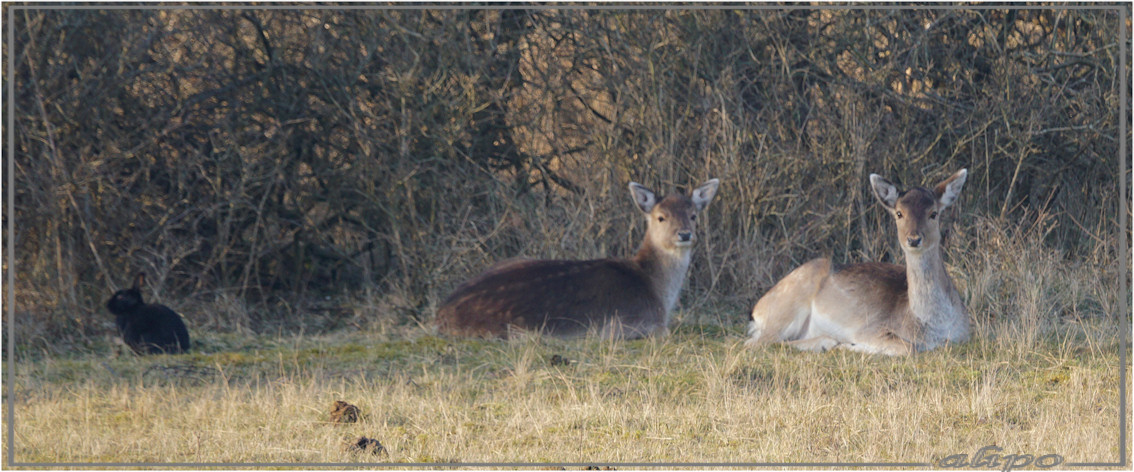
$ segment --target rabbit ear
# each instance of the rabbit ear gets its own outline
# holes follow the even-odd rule
[[[136,277],[133,288],[135,289],[139,289],[144,285],[145,273],[143,272],[139,272]]]

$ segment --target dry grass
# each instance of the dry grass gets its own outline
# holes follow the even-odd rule
[[[17,222],[14,301],[15,376],[4,402],[16,406],[14,449],[4,456],[24,462],[669,462],[932,461],[995,443],[1007,454],[1060,454],[1069,462],[1116,461],[1118,416],[1119,317],[1130,311],[1117,292],[1131,265],[1117,256],[1117,168],[1119,53],[1114,12],[1057,10],[599,11],[562,9],[506,15],[494,10],[351,12],[337,11],[21,11],[14,19],[17,96],[16,137],[17,199],[8,217]],[[948,215],[947,263],[976,325],[973,341],[904,359],[741,347],[742,322],[759,295],[800,262],[825,253],[839,262],[900,259],[890,220],[867,192],[866,175],[877,171],[907,186],[927,183],[964,166],[972,177]],[[706,215],[674,333],[667,338],[621,343],[524,339],[508,342],[439,339],[426,328],[439,301],[464,278],[505,257],[582,258],[633,254],[644,227],[625,195],[628,179],[664,192],[711,177],[722,177],[722,191]],[[113,326],[101,303],[135,269],[154,274],[148,297],[185,314],[197,346],[189,355],[137,359],[109,342]],[[370,417],[346,426],[326,421],[334,400],[350,401]],[[363,435],[380,440],[388,455],[357,455],[341,446]],[[553,354],[575,362],[552,365]]]
[[[99,356],[42,359],[18,363],[16,462],[457,462],[933,462],[953,453],[974,453],[980,446],[996,444],[1007,452],[1062,455],[1069,462],[1114,460],[1118,453],[1117,335],[1113,329],[1079,324],[1027,347],[1010,340],[986,338],[901,360],[846,352],[804,353],[780,347],[752,351],[741,346],[740,327],[682,326],[667,338],[618,343],[589,339],[566,341],[532,338],[503,342],[438,339],[419,330],[383,335],[356,334],[302,338],[208,338],[196,354],[169,357]],[[366,417],[358,423],[339,425],[327,420],[334,401],[341,399],[359,406]],[[341,445],[360,436],[378,438],[389,452],[379,456],[346,452]],[[169,366],[197,365],[200,378],[176,373]],[[558,353],[568,364],[549,362]]]
[[[358,295],[349,328],[316,335],[218,332],[194,326],[195,352],[185,355],[138,358],[104,336],[70,352],[18,350],[15,386],[16,428],[14,460],[22,463],[91,462],[380,462],[447,463],[746,462],[911,462],[931,464],[951,454],[972,454],[985,445],[997,445],[1006,454],[1058,454],[1069,463],[1111,461],[1118,459],[1118,343],[1129,338],[1118,327],[1117,264],[1076,260],[1043,245],[1043,219],[1032,225],[1009,225],[978,217],[946,244],[946,260],[975,322],[973,341],[906,358],[889,358],[848,352],[806,353],[780,346],[753,350],[742,348],[743,322],[759,292],[742,301],[687,291],[669,337],[627,342],[526,338],[509,341],[453,340],[434,337],[427,324],[397,323],[397,308],[374,294]],[[332,424],[328,416],[336,399],[358,405],[366,416],[358,424]],[[362,436],[379,439],[387,450],[385,456],[348,452],[343,445]]]

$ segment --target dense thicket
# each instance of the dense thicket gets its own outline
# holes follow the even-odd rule
[[[1118,114],[1130,107],[1119,100],[1119,14],[1112,10],[496,10],[38,10],[7,8],[4,17],[16,38],[3,49],[15,100],[14,150],[15,197],[3,217],[15,220],[15,265],[16,305],[26,341],[103,331],[107,320],[101,301],[144,269],[159,299],[201,303],[185,314],[197,329],[321,328],[379,318],[426,321],[448,289],[492,261],[513,256],[579,258],[632,253],[643,228],[625,190],[631,179],[665,192],[719,176],[724,184],[707,217],[685,298],[750,302],[796,263],[825,252],[840,260],[895,259],[891,224],[867,192],[867,175],[875,171],[907,186],[935,181],[964,166],[971,170],[963,201],[947,217],[955,233],[982,217],[1003,225],[1044,225],[1042,242],[1072,260],[1108,265],[1117,255],[1120,184]]]

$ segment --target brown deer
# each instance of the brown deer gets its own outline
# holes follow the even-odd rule
[[[565,260],[512,260],[499,263],[458,287],[444,302],[436,313],[439,332],[449,335],[493,337],[507,337],[511,329],[537,331],[559,337],[581,336],[592,330],[604,337],[632,339],[667,331],[670,312],[676,302],[690,263],[695,234],[697,214],[709,204],[718,190],[719,180],[711,179],[694,190],[690,196],[675,194],[659,201],[654,192],[640,184],[631,182],[629,187],[636,206],[648,217],[648,227],[640,248],[635,256],[629,259]]]
[[[931,190],[919,187],[900,193],[892,183],[875,174],[869,175],[873,193],[894,218],[906,266],[874,262],[837,267],[827,258],[814,259],[797,268],[782,279],[757,302],[751,314],[748,345],[756,345],[773,342],[784,342],[803,350],[824,351],[836,347],[872,353],[899,355],[934,349],[946,342],[959,342],[967,339],[970,331],[967,311],[945,268],[942,258],[939,213],[956,199],[966,179],[967,171],[963,168]]]

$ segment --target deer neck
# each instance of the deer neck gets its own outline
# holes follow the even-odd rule
[[[661,300],[665,310],[667,323],[671,311],[676,302],[684,281],[691,259],[691,248],[687,247],[668,250],[658,248],[646,241],[632,260],[638,265],[649,280],[654,292]]]
[[[917,320],[922,329],[922,348],[930,349],[946,341],[958,341],[966,339],[969,331],[967,313],[959,295],[945,269],[940,248],[936,247],[917,254],[906,252],[908,293],[909,306],[911,313]]]

